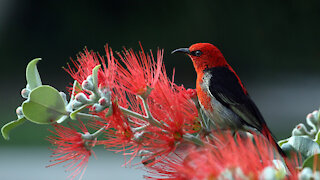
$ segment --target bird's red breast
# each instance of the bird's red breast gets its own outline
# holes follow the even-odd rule
[[[213,106],[211,102],[211,98],[209,94],[203,89],[202,89],[201,85],[203,82],[203,74],[204,76],[203,71],[202,73],[198,73],[197,77],[196,88],[198,99],[201,104],[205,110],[209,111],[213,111]]]

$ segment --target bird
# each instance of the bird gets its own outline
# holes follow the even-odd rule
[[[231,66],[230,66],[221,52],[217,47],[209,43],[196,43],[187,48],[179,48],[172,51],[172,54],[177,53],[183,53],[189,56],[191,59],[197,75],[196,86],[196,91],[201,109],[204,113],[214,124],[214,126],[220,129],[225,129],[232,130],[235,132],[241,131],[250,132],[258,132],[268,139],[271,144],[277,149],[281,156],[285,157],[285,154],[276,142],[261,113],[251,98],[239,77]]]

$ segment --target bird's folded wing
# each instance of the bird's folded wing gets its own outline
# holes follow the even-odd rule
[[[231,109],[235,113],[242,119],[244,123],[259,130],[266,124],[261,114],[256,106],[249,96],[244,90],[240,84],[239,80],[233,72],[226,67],[220,67],[218,68],[213,68],[209,70],[211,75],[209,86],[209,90],[212,96],[216,98],[221,104]]]

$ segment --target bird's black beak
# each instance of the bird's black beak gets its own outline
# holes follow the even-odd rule
[[[171,54],[177,53],[178,52],[188,54],[190,53],[189,48],[178,48],[180,49],[176,49],[171,52]]]

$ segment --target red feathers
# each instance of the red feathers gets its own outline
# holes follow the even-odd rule
[[[221,66],[228,66],[228,64],[225,59],[220,50],[213,45],[208,43],[196,43],[198,44],[194,44],[188,48],[190,52],[197,51],[197,50],[202,52],[202,55],[200,56],[193,56],[191,52],[190,56],[194,64],[194,66],[197,72],[203,71],[204,69]]]
[[[245,94],[247,94],[247,90],[244,87],[240,79],[235,72],[232,67],[228,64],[223,55],[219,49],[213,45],[209,43],[198,43],[190,46],[189,49],[190,52],[199,51],[203,52],[201,56],[195,56],[190,53],[189,55],[193,62],[196,71],[198,75],[198,77],[203,75],[203,71],[206,69],[217,67],[228,67],[229,70],[232,71],[237,78],[239,83],[241,86]]]

